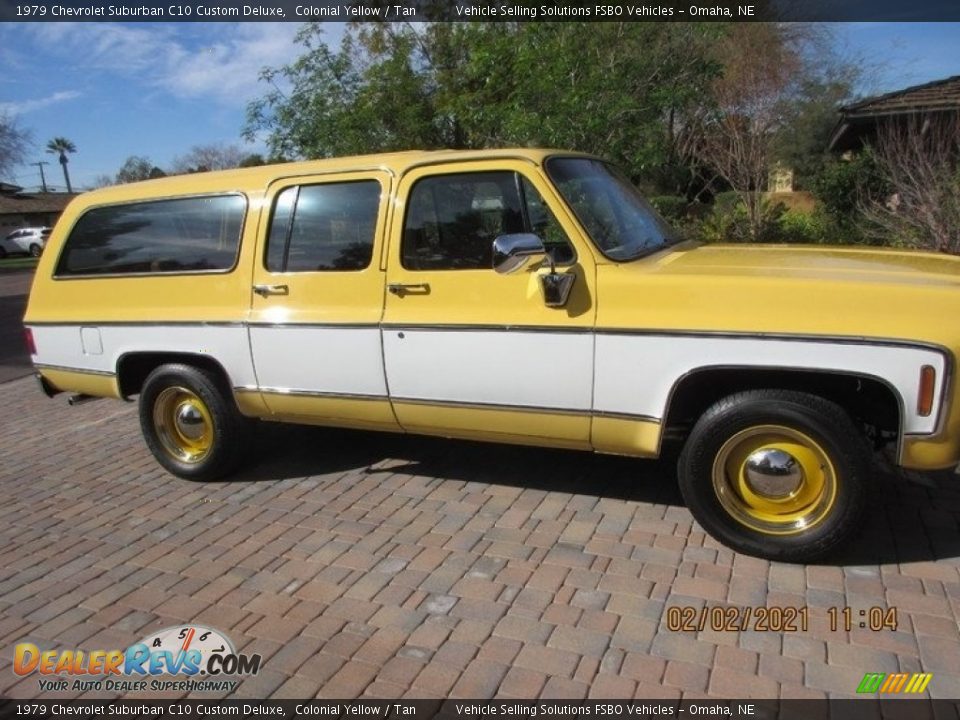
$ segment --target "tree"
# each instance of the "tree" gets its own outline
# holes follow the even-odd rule
[[[267,162],[260,153],[252,153],[244,157],[237,166],[242,168],[263,166],[267,164]]]
[[[904,120],[893,118],[883,121],[879,126],[873,150],[877,165],[887,181],[892,194],[882,197],[861,193],[860,206],[866,220],[892,244],[917,246],[941,252],[960,254],[960,116],[955,111],[910,116]]]
[[[129,156],[121,167],[116,176],[116,184],[122,184],[136,182],[159,177],[165,176],[165,174],[160,168],[153,165],[149,158],[142,156]]]
[[[107,174],[98,174],[95,178],[92,184],[92,188],[95,189],[111,186],[116,184],[114,177]]]
[[[235,145],[225,145],[218,143],[194,146],[187,154],[175,158],[172,164],[172,173],[177,174],[185,174],[189,173],[229,169],[239,167],[241,162],[244,158],[242,151]]]
[[[67,154],[71,154],[76,152],[76,148],[73,142],[66,138],[62,137],[56,137],[48,142],[46,147],[48,153],[54,154],[59,156],[59,161],[61,165],[68,193],[72,193],[72,187],[70,181],[68,170],[68,159]]]
[[[25,159],[27,150],[30,145],[30,132],[18,127],[17,123],[15,118],[6,113],[0,113],[0,175],[10,172],[16,166],[22,163]]]
[[[746,209],[751,237],[758,239],[763,221],[763,199],[761,194],[772,159],[772,141],[781,119],[782,107],[801,68],[801,59],[798,53],[785,42],[776,24],[744,23],[732,27],[717,44],[716,51],[723,68],[722,74],[713,81],[709,90],[708,101],[695,121],[699,144],[697,152],[737,193]]]
[[[824,153],[829,132],[835,122],[835,108],[850,94],[855,66],[830,53],[830,33],[821,26],[777,23],[740,23],[727,26],[725,33],[714,45],[715,57],[723,71],[711,84],[702,104],[695,115],[687,120],[686,128],[692,137],[693,153],[714,170],[738,195],[746,210],[750,238],[757,241],[766,222],[768,209],[763,193],[769,171],[775,160],[780,160],[797,169],[804,182],[811,183],[826,160]]]
[[[249,105],[245,137],[251,141],[265,132],[271,152],[287,156],[316,157],[416,148],[475,148],[510,145],[558,146],[603,154],[626,165],[634,176],[652,173],[660,164],[671,161],[671,137],[668,118],[695,102],[717,70],[707,51],[719,28],[703,23],[383,23],[352,25],[337,51],[325,44],[320,24],[307,24],[297,38],[306,50],[292,65],[265,70],[261,78],[272,86],[265,96]]]
[[[836,68],[832,78],[804,78],[799,84],[796,97],[784,106],[779,129],[774,135],[771,153],[773,159],[792,169],[796,189],[812,190],[824,169],[834,159],[828,149],[832,134],[837,124],[838,108],[850,100],[857,82],[855,65]]]

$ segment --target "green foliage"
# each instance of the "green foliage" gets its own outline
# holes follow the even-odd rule
[[[289,156],[316,157],[415,148],[476,148],[508,145],[561,147],[600,154],[620,162],[635,176],[671,161],[671,128],[665,118],[699,101],[710,78],[718,72],[706,49],[721,27],[705,23],[451,23],[426,24],[360,24],[351,26],[338,52],[324,42],[320,24],[307,24],[298,37],[306,52],[289,66],[265,70],[262,76],[274,89],[248,107],[247,139],[266,131],[271,151]]]
[[[822,171],[813,186],[813,192],[828,213],[838,218],[848,218],[855,215],[862,198],[881,197],[888,192],[888,185],[876,160],[875,154],[868,149],[848,160],[836,159],[823,167]]]
[[[786,242],[781,225],[784,216],[788,210],[783,203],[772,203],[766,200],[760,201],[760,214],[757,225],[753,227],[747,207],[738,193],[730,192],[717,195],[712,212],[703,219],[692,231],[693,237],[704,242],[743,243],[754,242],[759,243]]]
[[[674,222],[681,221],[686,217],[689,204],[685,197],[671,196],[652,196],[648,198],[649,201],[660,214],[669,221]]]
[[[812,77],[800,83],[797,95],[782,107],[782,123],[773,137],[772,157],[794,171],[794,187],[798,190],[812,190],[825,167],[834,160],[828,149],[837,121],[839,107],[852,97],[853,77],[821,79]]]
[[[864,205],[877,200],[881,201],[891,194],[892,188],[874,153],[869,148],[849,160],[836,159],[824,165],[813,186],[813,191],[826,216],[847,243],[874,243],[878,241],[866,233],[862,209]]]
[[[68,193],[72,191],[72,186],[70,180],[68,169],[69,160],[67,155],[76,152],[76,147],[74,143],[65,137],[57,137],[47,142],[46,149],[47,153],[58,155],[58,160],[61,165],[66,187]]]
[[[258,153],[254,153],[246,156],[239,163],[238,167],[243,168],[263,166],[266,162],[262,155]]]
[[[778,232],[780,242],[817,244],[829,242],[831,235],[829,231],[829,222],[822,212],[815,212],[811,213],[795,210],[788,210],[780,217]]]
[[[810,212],[788,208],[782,203],[772,203],[766,200],[761,203],[762,210],[759,239],[751,238],[747,208],[735,193],[723,193],[718,196],[711,212],[698,222],[694,221],[689,225],[687,236],[706,242],[750,242],[806,244],[856,244],[870,241],[847,226],[841,225],[821,206]]]

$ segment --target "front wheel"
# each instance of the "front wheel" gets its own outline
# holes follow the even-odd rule
[[[182,364],[171,364],[158,367],[147,377],[140,395],[139,412],[141,427],[147,445],[159,463],[172,474],[190,480],[212,480],[225,476],[234,470],[242,459],[248,422],[238,411],[233,401],[221,388],[214,374],[204,369]]]
[[[737,551],[765,558],[806,563],[829,554],[858,530],[866,502],[866,478],[869,461],[865,441],[842,408],[818,396],[793,391],[755,390],[726,397],[711,407],[693,427],[678,463],[680,489],[694,517],[711,535]]]

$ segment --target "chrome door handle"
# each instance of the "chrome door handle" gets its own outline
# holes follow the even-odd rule
[[[430,290],[430,286],[426,283],[411,284],[397,283],[391,283],[386,286],[389,292],[398,296],[402,296],[408,293],[425,294],[429,294]]]
[[[253,291],[257,294],[263,297],[274,295],[289,295],[289,289],[288,285],[257,284],[253,286]]]

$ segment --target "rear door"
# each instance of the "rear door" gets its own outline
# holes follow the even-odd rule
[[[258,387],[245,390],[259,393],[269,412],[280,419],[385,429],[397,429],[387,396],[379,324],[383,310],[384,274],[380,262],[391,178],[385,172],[362,172],[284,179],[268,188],[253,280],[250,320],[250,340]]]

